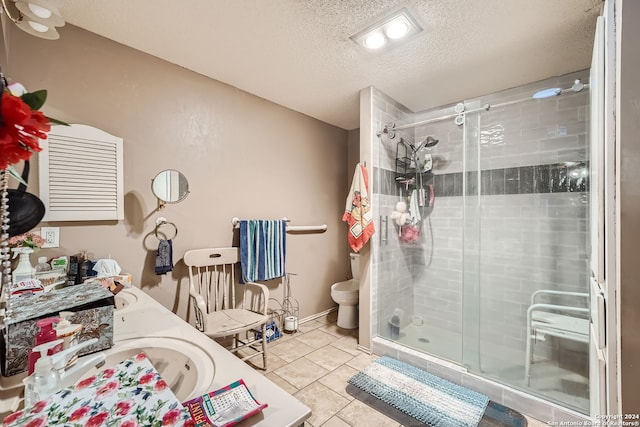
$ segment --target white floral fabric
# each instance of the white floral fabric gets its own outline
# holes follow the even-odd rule
[[[34,427],[55,426],[78,427],[99,427],[104,426],[135,427],[150,426],[154,427],[171,426],[194,426],[193,420],[143,352],[133,358],[126,360],[113,367],[107,368],[92,376],[77,382],[74,386],[61,390],[47,399],[35,403],[30,407],[7,416],[2,423],[6,427]]]

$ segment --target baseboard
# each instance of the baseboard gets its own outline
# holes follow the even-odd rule
[[[318,318],[325,316],[332,312],[337,310],[337,306],[313,315],[304,318],[299,320],[300,324],[317,319]]]
[[[363,346],[359,344],[358,343],[356,347],[357,349],[357,350],[361,351],[369,355],[372,355],[373,353],[371,349],[367,347]]]

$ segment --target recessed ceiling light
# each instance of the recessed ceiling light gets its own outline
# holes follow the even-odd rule
[[[407,9],[404,8],[379,20],[356,34],[350,37],[355,42],[369,50],[375,50],[387,45],[389,46],[400,42],[422,31],[421,27],[411,15]]]
[[[364,46],[370,49],[378,49],[386,44],[386,38],[381,32],[377,31],[367,36],[364,40]]]
[[[409,23],[403,17],[399,17],[392,21],[388,25],[385,29],[385,34],[391,39],[398,39],[403,37],[407,35],[410,29]]]

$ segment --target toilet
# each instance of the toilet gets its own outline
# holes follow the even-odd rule
[[[352,279],[335,283],[331,287],[331,298],[339,305],[338,310],[337,326],[346,329],[354,329],[358,327],[358,313],[357,306],[359,302],[359,254],[350,253],[351,265]]]

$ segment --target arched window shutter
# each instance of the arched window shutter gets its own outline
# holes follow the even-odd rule
[[[123,169],[123,139],[109,134],[99,129],[79,124],[75,124],[68,126],[54,126],[46,139],[41,141],[42,150],[39,154],[39,169],[40,197],[47,208],[43,221],[120,220],[124,218]]]

